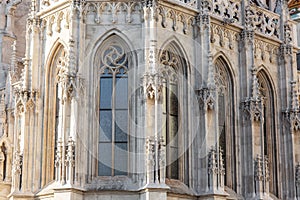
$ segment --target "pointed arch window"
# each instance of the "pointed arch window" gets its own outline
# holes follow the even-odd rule
[[[223,150],[223,156],[225,172],[225,185],[231,189],[236,190],[236,174],[235,176],[236,168],[236,157],[234,128],[235,127],[231,125],[234,123],[234,102],[233,83],[227,64],[223,58],[218,58],[215,63],[215,78],[217,87],[218,95],[218,118],[219,140],[219,145],[222,152]]]
[[[124,44],[118,37],[113,36],[104,42],[103,46],[99,52],[100,60],[100,82],[99,115],[100,124],[99,131],[98,160],[98,176],[106,176],[127,175],[128,171],[128,134],[127,136],[128,128],[128,74],[129,57]]]
[[[182,117],[185,113],[180,106],[183,104],[184,98],[183,92],[186,92],[183,79],[186,78],[185,75],[186,64],[185,63],[181,53],[178,51],[176,45],[171,43],[163,50],[160,57],[160,61],[161,65],[159,70],[161,75],[163,76],[163,86],[162,95],[163,97],[162,102],[163,106],[162,111],[164,122],[163,121],[162,134],[165,142],[166,148],[166,161],[167,165],[166,170],[166,177],[170,179],[177,179],[182,181],[188,184],[188,179],[187,170],[184,169],[187,167],[187,162],[188,152],[184,150],[185,141],[187,140],[188,136],[182,134],[182,128],[183,120],[187,120]]]
[[[264,71],[259,71],[257,77],[258,77],[259,87],[260,94],[264,100],[263,111],[264,121],[263,128],[264,126],[263,133],[263,147],[262,147],[265,158],[267,158],[269,166],[269,173],[270,183],[269,181],[270,192],[277,196],[278,196],[278,175],[277,146],[276,148],[277,141],[275,129],[275,120],[274,99],[273,90],[267,75],[266,75]]]

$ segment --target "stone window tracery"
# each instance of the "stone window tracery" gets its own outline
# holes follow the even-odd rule
[[[163,77],[162,99],[163,109],[163,121],[162,134],[165,142],[166,148],[166,161],[167,165],[166,170],[166,177],[170,179],[177,179],[186,182],[187,176],[184,171],[186,159],[182,149],[184,145],[184,140],[186,140],[182,134],[181,128],[183,110],[181,106],[183,100],[180,92],[183,86],[182,80],[184,76],[182,69],[186,68],[186,66],[181,55],[173,44],[170,44],[166,49],[162,51],[160,58],[160,64],[159,72]]]
[[[100,121],[99,125],[98,174],[100,176],[106,176],[127,175],[128,171],[128,157],[127,153],[128,149],[128,134],[127,136],[128,128],[128,73],[129,57],[124,46],[121,44],[120,40],[117,36],[113,36],[106,41],[105,41],[101,49],[100,60],[100,88],[99,117]]]
[[[272,90],[271,85],[266,75],[263,71],[260,71],[257,76],[258,76],[259,90],[260,94],[264,101],[263,110],[264,121],[263,124],[264,129],[263,130],[263,147],[262,147],[264,155],[267,159],[269,164],[269,176],[270,192],[277,196],[278,194],[278,189],[277,185],[278,181],[277,152],[278,151],[276,146],[277,140],[275,132],[275,120],[274,103],[274,99]]]
[[[215,63],[215,80],[217,88],[218,100],[218,117],[219,139],[219,143],[220,149],[223,153],[222,154],[224,162],[225,174],[225,185],[230,188],[236,190],[236,174],[234,173],[236,168],[235,166],[236,162],[235,147],[235,139],[234,130],[232,125],[234,121],[233,104],[233,85],[230,74],[228,70],[228,67],[226,63],[222,58],[218,58]]]

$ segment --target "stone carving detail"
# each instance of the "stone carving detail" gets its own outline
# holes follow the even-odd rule
[[[116,44],[112,44],[103,51],[101,57],[101,66],[101,73],[105,73],[105,70],[108,70],[108,73],[112,73],[115,71],[119,73],[126,73],[127,71],[127,66],[128,62],[127,53],[122,46]]]
[[[287,22],[285,25],[284,23],[284,35],[283,42],[280,47],[280,57],[281,57],[283,61],[286,55],[287,56],[291,56],[292,54],[292,44],[291,46],[292,39],[291,34],[292,36],[292,31],[290,26]]]
[[[245,25],[248,30],[254,30],[265,35],[279,39],[279,35],[280,31],[279,30],[280,16],[275,13],[266,10],[261,8],[254,5],[251,5],[246,8],[245,14],[246,12],[246,18]]]
[[[209,66],[208,75],[207,87],[203,87],[202,89],[198,90],[196,90],[198,100],[200,107],[203,111],[211,110],[214,109],[214,106],[216,102],[216,90],[218,89],[216,83],[217,75],[215,71],[215,67],[212,63],[212,56],[211,52],[209,52],[208,57]]]
[[[184,3],[184,4],[192,7],[197,8],[197,0],[173,0],[174,2],[178,1],[176,2]]]
[[[255,160],[255,180],[256,194],[258,198],[263,198],[263,196],[268,196],[269,194],[269,173],[268,158],[265,156],[261,157],[259,154]]]
[[[17,90],[15,91],[16,99],[16,110],[18,114],[21,114],[25,112],[36,111],[37,113],[38,109],[36,106],[37,106],[37,102],[39,98],[39,94],[37,91],[33,90]]]
[[[160,73],[155,73],[155,74],[147,72],[143,77],[142,80],[142,90],[143,98],[144,100],[149,99],[154,99],[159,100],[161,95],[163,82],[163,78]]]
[[[219,44],[222,48],[223,47],[230,49],[233,49],[235,44],[237,44],[239,37],[238,33],[234,31],[230,30],[223,26],[220,26],[215,24],[211,24],[211,39],[210,37],[211,43],[215,43],[217,37],[219,40]]]
[[[106,21],[102,20],[102,16],[105,15],[111,15],[110,19],[111,19],[110,23],[116,23],[118,20],[118,16],[121,12],[122,13],[126,14],[126,23],[132,23],[133,21],[132,15],[135,14],[141,14],[142,12],[142,3],[140,2],[88,2],[84,4],[82,9],[81,10],[81,16],[85,17],[84,18],[84,22],[86,20],[87,16],[93,14],[94,16],[94,22],[98,24],[101,23],[108,23],[108,21]]]
[[[55,180],[60,183],[62,184],[66,183],[68,184],[72,184],[74,183],[75,163],[75,142],[72,137],[69,137],[69,138],[66,145],[60,137],[57,141],[57,142],[55,158]]]
[[[284,25],[284,43],[286,44],[290,44],[292,41],[292,30],[290,24],[286,23]]]
[[[215,14],[219,16],[223,19],[231,19],[235,21],[236,22],[240,22],[241,20],[241,1],[231,0],[213,0],[213,14]]]
[[[211,14],[223,19],[224,24],[233,23],[241,23],[241,3],[240,1],[232,0],[204,0],[206,1],[201,1],[201,10],[202,14],[204,14],[211,13]]]
[[[264,119],[263,110],[264,99],[260,93],[260,89],[258,80],[257,75],[257,71],[256,69],[252,69],[252,92],[251,97],[247,98],[243,103],[242,101],[242,108],[246,115],[245,118],[245,120],[251,119],[251,122],[259,121],[263,122]]]
[[[75,172],[75,141],[74,141],[71,136],[68,141],[68,143],[66,149],[66,158],[65,162],[66,170],[66,179],[67,183],[73,184]]]
[[[72,61],[70,63],[69,55],[65,52],[63,51],[57,61],[56,68],[56,81],[62,89],[63,93],[63,101],[62,103],[67,100],[71,100],[73,98],[78,96],[79,93],[83,91],[83,81],[79,76],[75,74],[71,74],[69,65]]]
[[[210,191],[214,191],[219,190],[224,191],[224,182],[225,172],[223,156],[223,151],[220,146],[219,150],[212,148],[209,153],[208,160],[208,167],[209,183],[209,187]]]
[[[192,16],[184,13],[180,11],[173,9],[175,8],[170,8],[165,6],[159,5],[157,9],[159,11],[157,11],[161,19],[161,24],[163,28],[167,28],[168,26],[167,22],[169,18],[172,22],[171,27],[173,31],[177,31],[180,23],[181,25],[182,23],[182,31],[184,34],[188,34],[191,32],[192,28],[192,27],[195,23],[195,18]]]
[[[290,82],[291,88],[291,97],[290,108],[285,111],[284,114],[286,118],[290,125],[290,130],[292,134],[295,131],[300,131],[300,115],[299,102],[297,90],[297,86],[296,81],[292,81]]]
[[[20,156],[20,152],[19,150],[15,150],[14,154],[13,165],[13,170],[12,168],[13,173],[12,190],[14,191],[18,191],[20,190],[21,182],[22,167],[22,163],[23,159],[21,154]]]
[[[201,109],[205,111],[209,110],[213,110],[215,105],[215,91],[216,90],[207,88],[203,88],[201,89],[196,91],[200,108]]]
[[[215,64],[215,72],[214,77],[215,83],[218,93],[222,93],[224,94],[226,90],[227,87],[228,89],[228,82],[229,84],[228,76],[223,64],[222,63],[218,63],[219,61]]]
[[[264,61],[269,60],[270,63],[273,63],[277,60],[275,60],[279,54],[279,47],[265,42],[257,39],[255,39],[254,42],[254,54],[255,58],[260,59]]]
[[[164,50],[160,58],[160,63],[164,66],[160,66],[159,68],[159,72],[162,76],[164,79],[168,79],[170,82],[177,83],[178,79],[178,73],[177,71],[180,64],[179,55],[178,55],[170,50]]]
[[[50,36],[52,36],[54,31],[60,33],[63,28],[67,29],[69,28],[70,20],[70,9],[65,9],[52,15],[47,16],[46,18],[42,20],[41,25],[41,26],[45,26],[43,25],[46,24],[47,35]]]
[[[166,165],[165,156],[165,146],[164,141],[162,137],[158,138],[157,136],[149,136],[146,141],[146,166],[147,170],[146,174],[147,178],[147,184],[164,184],[165,182],[165,169]]]
[[[7,135],[7,111],[5,103],[5,90],[0,90],[0,137],[4,136],[2,135]]]
[[[60,137],[57,141],[57,146],[55,158],[55,179],[57,182],[61,182],[63,179],[62,173],[63,169],[63,147],[61,138]]]

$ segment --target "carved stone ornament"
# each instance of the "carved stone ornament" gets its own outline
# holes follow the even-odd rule
[[[216,93],[215,89],[203,88],[201,89],[196,91],[200,107],[202,109],[205,111],[209,110],[213,110],[215,105],[215,97]]]
[[[290,44],[292,41],[292,30],[290,24],[286,23],[284,25],[284,43],[286,44]]]
[[[300,115],[299,102],[298,98],[297,85],[296,81],[292,81],[290,82],[291,88],[291,94],[290,92],[291,97],[290,108],[288,109],[283,113],[288,122],[290,126],[291,132],[298,131],[300,131]]]
[[[16,109],[18,114],[21,114],[28,111],[33,111],[34,109],[37,111],[38,111],[37,104],[37,102],[39,98],[39,94],[38,92],[34,90],[30,91],[24,90],[17,90],[15,91],[16,99]]]
[[[161,184],[165,183],[165,170],[166,164],[165,151],[165,147],[163,137],[159,138],[156,136],[148,136],[146,142],[146,156],[147,180],[147,184],[153,184],[153,183],[157,184]]]
[[[56,69],[56,83],[62,88],[63,94],[63,102],[71,100],[71,99],[76,97],[77,98],[80,93],[83,92],[83,80],[79,76],[75,74],[73,75],[70,69],[70,63],[74,65],[73,61],[69,61],[70,56],[67,53],[63,52],[61,56],[58,59]]]
[[[245,120],[251,120],[252,122],[256,122],[264,120],[263,119],[263,100],[259,99],[247,99],[246,101],[242,102],[242,108],[246,115]]]
[[[264,195],[268,195],[269,193],[269,169],[268,158],[265,156],[263,156],[257,155],[257,157],[255,160],[255,173],[254,175],[255,181],[256,195],[260,197],[261,197],[262,193]]]
[[[46,28],[46,32],[48,36],[52,36],[54,32],[60,33],[63,29],[69,29],[69,25],[71,21],[70,16],[71,10],[69,9],[64,9],[59,12],[57,12],[54,14],[50,15],[43,19],[41,23],[39,23],[41,27]],[[61,25],[65,24],[64,25],[64,26]]]
[[[147,73],[143,76],[142,81],[142,93],[145,100],[148,99],[154,99],[159,100],[161,95],[163,83],[162,84],[163,77],[158,73],[153,74],[151,73]]]
[[[133,19],[132,15],[137,13],[141,15],[143,13],[142,9],[143,5],[141,1],[121,2],[113,2],[109,1],[105,2],[89,1],[80,6],[82,7],[80,10],[80,15],[83,21],[86,21],[87,16],[89,15],[93,15],[94,17],[94,23],[98,24],[103,23],[117,23],[118,21],[118,14],[123,12],[126,16],[126,23],[132,23]],[[110,19],[112,19],[109,21],[104,21],[104,18],[102,18],[104,14],[107,15],[107,14],[111,15]],[[153,1],[146,1],[148,2],[144,4],[150,3],[149,4]]]
[[[212,148],[209,153],[208,160],[208,170],[209,180],[210,190],[213,191],[219,189],[224,190],[224,180],[225,172],[223,156],[223,151],[220,146],[220,148],[219,147],[218,152],[216,148]]]

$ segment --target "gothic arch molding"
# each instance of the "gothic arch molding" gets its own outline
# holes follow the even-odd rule
[[[56,63],[60,55],[63,53],[67,56],[66,45],[59,38],[54,43],[49,53],[48,58],[45,65],[45,91],[44,110],[43,133],[44,135],[43,144],[47,150],[43,152],[43,156],[42,177],[42,186],[47,184],[54,179],[54,175],[55,141],[55,124],[56,102],[56,72]]]
[[[120,41],[124,40],[123,41],[123,45],[124,43],[128,48],[128,50],[126,50],[132,54],[132,59],[133,65],[129,68],[134,68],[136,65],[137,61],[137,57],[135,49],[132,43],[128,37],[119,30],[114,28],[110,30],[96,39],[93,46],[90,46],[90,48],[86,49],[86,52],[91,52],[91,57],[90,61],[89,66],[94,66],[95,68],[95,60],[97,52],[104,42],[114,35],[119,37]]]
[[[53,44],[48,54],[45,64],[46,68],[45,66],[45,83],[49,83],[49,80],[48,80],[51,74],[51,67],[53,63],[53,61],[61,48],[65,49],[65,50],[67,49],[67,45],[66,44],[62,39],[58,38],[57,39]]]
[[[275,97],[277,96],[277,92],[276,88],[277,88],[272,76],[268,69],[264,65],[260,65],[257,70],[257,74],[261,74],[268,82],[268,85],[269,83],[271,90],[272,88],[273,96]],[[276,102],[276,98],[274,98],[274,103],[275,107],[277,105]]]
[[[264,111],[264,122],[263,139],[264,143],[262,144],[263,154],[267,157],[269,165],[269,175],[270,193],[271,193],[278,197],[280,190],[278,184],[280,181],[280,177],[278,171],[280,167],[279,162],[279,156],[280,152],[279,143],[279,138],[277,130],[278,113],[276,113],[276,93],[273,81],[271,76],[268,71],[264,66],[260,66],[257,75],[259,86],[260,94],[263,98],[264,102],[263,113]]]
[[[230,68],[230,63],[226,57],[223,53],[219,53],[213,61],[215,70],[215,79],[217,87],[217,95],[218,119],[219,141],[219,145],[223,152],[223,156],[225,167],[225,185],[231,189],[237,192],[237,176],[236,171],[237,167],[238,155],[236,150],[238,142],[237,139],[235,127],[235,117],[236,109],[234,105],[236,101],[235,97],[234,82],[232,71]]]
[[[164,50],[169,47],[173,48],[177,54],[177,55],[181,57],[181,62],[182,66],[186,66],[185,67],[184,69],[178,69],[181,73],[185,75],[186,77],[187,78],[191,72],[190,65],[190,63],[186,52],[185,49],[178,38],[175,36],[173,36],[168,39],[162,44],[160,50],[159,48],[158,57],[159,58],[161,57]]]
[[[215,54],[213,59],[213,63],[215,63],[217,59],[222,59],[222,60],[226,66],[227,69],[230,75],[234,85],[238,85],[236,83],[236,80],[231,77],[233,77],[237,77],[237,74],[234,68],[231,63],[230,59],[228,59],[228,56],[223,51],[219,51],[219,52]]]
[[[125,84],[134,86],[137,75],[135,73],[137,72],[136,68],[137,58],[136,53],[133,48],[129,39],[116,29],[112,29],[103,36],[97,40],[92,51],[90,64],[91,68],[89,75],[90,82],[92,83],[92,92],[93,98],[90,99],[93,111],[94,112],[91,127],[92,130],[98,130],[89,135],[89,142],[94,148],[92,150],[97,159],[93,158],[95,168],[91,170],[94,177],[101,176],[108,176],[121,175],[120,171],[114,170],[115,167],[114,162],[106,164],[103,158],[110,155],[112,160],[116,159],[115,154],[105,155],[98,149],[104,147],[104,145],[111,145],[112,152],[116,151],[117,145],[113,136],[111,140],[107,141],[102,140],[101,134],[107,133],[109,135],[117,134],[116,131],[120,127],[117,127],[116,123],[120,113],[115,103],[119,93],[112,92],[111,97],[111,102],[115,102],[110,105],[109,112],[112,112],[111,118],[113,130],[108,131],[101,126],[102,120],[105,120],[104,115],[105,111],[101,103],[104,96],[103,94],[101,98],[101,84],[106,84],[105,81],[109,81],[109,85],[116,90],[118,90],[118,81],[122,81],[121,76],[126,83]],[[127,140],[122,141],[124,145],[130,144],[131,134],[128,134]],[[127,123],[127,128],[122,130],[127,133],[133,128]],[[127,159],[129,169],[125,169],[129,172],[132,165],[131,160]],[[130,87],[127,87],[128,91],[126,90],[128,99],[133,91],[129,91]],[[112,56],[111,52],[115,52],[113,54],[119,58],[117,58]],[[126,109],[126,113],[130,109],[130,105]],[[130,145],[126,147],[130,150]],[[108,63],[106,59],[110,59]],[[130,100],[128,100],[128,104]]]

